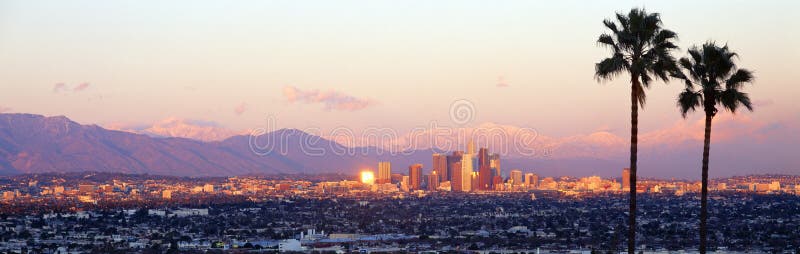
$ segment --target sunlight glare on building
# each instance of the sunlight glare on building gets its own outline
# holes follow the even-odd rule
[[[370,185],[374,184],[375,181],[374,174],[372,171],[365,170],[360,173],[361,182],[365,184],[369,184]]]

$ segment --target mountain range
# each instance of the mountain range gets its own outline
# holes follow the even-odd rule
[[[410,161],[421,160],[423,155],[430,160],[431,151],[413,152],[401,158],[386,154],[378,147],[359,147],[356,152],[342,154],[338,152],[354,149],[293,129],[282,129],[254,137],[247,135],[236,135],[220,141],[207,142],[185,138],[157,137],[123,131],[109,130],[96,125],[81,125],[63,116],[48,117],[30,114],[0,114],[0,174],[91,171],[190,176],[224,176],[252,174],[309,173],[337,172],[354,173],[361,169],[375,166],[379,160],[392,160],[399,164],[410,165]],[[278,139],[282,142],[272,151],[252,150],[251,143]],[[320,153],[311,153],[314,151],[325,151]],[[308,144],[312,140],[316,143]]]
[[[378,161],[391,161],[394,172],[405,173],[408,165],[421,162],[429,172],[432,154],[454,150],[463,150],[464,135],[489,130],[512,136],[527,132],[535,138],[521,146],[535,153],[525,153],[507,146],[515,140],[490,140],[479,144],[502,154],[501,165],[505,175],[512,167],[551,176],[574,175],[618,176],[627,163],[627,143],[625,139],[607,132],[559,138],[543,136],[530,129],[486,123],[472,128],[460,128],[447,135],[435,135],[440,140],[414,139],[420,134],[395,137],[387,143],[354,145],[346,146],[334,141],[336,137],[320,137],[295,129],[280,129],[256,136],[236,135],[217,140],[205,140],[155,135],[108,129],[95,125],[82,125],[62,116],[47,117],[33,114],[0,114],[0,174],[91,171],[190,176],[225,176],[255,174],[307,173],[327,173],[332,172],[354,174],[363,169],[375,169]],[[712,177],[752,173],[796,173],[800,160],[793,155],[799,139],[789,125],[761,124],[747,124],[739,120],[722,119],[717,126],[717,138],[712,155]],[[693,124],[642,134],[640,146],[640,166],[643,176],[695,178],[701,147]],[[778,140],[765,140],[764,132],[787,132],[786,136]],[[442,143],[456,144],[452,147],[442,147]],[[180,129],[192,129],[184,124],[179,124]],[[165,129],[158,133],[175,133]],[[740,135],[739,130],[750,135]]]

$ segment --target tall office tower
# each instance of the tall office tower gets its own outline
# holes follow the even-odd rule
[[[523,183],[522,180],[522,171],[517,169],[510,171],[510,178],[512,181],[512,185],[520,185]]]
[[[448,168],[448,164],[447,157],[445,154],[435,153],[437,154],[433,154],[432,168],[432,172],[433,171],[437,173],[437,177],[440,177],[441,181],[448,181],[449,176],[448,178],[449,173],[447,169]]]
[[[377,184],[391,183],[391,166],[390,162],[379,162],[378,167],[378,175],[376,181]]]
[[[490,165],[490,158],[489,153],[487,148],[480,148],[478,154],[479,159],[478,160],[479,180],[477,186],[473,186],[478,190],[491,190],[492,185],[492,181],[494,173],[492,171]]]
[[[472,190],[472,177],[474,169],[473,160],[473,154],[463,154],[461,162],[461,181],[462,186],[461,190],[467,192]]]
[[[461,168],[460,164],[463,153],[462,151],[454,151],[451,156],[447,156],[447,168],[448,166],[447,173],[447,178],[442,178],[441,181],[454,181],[454,178],[458,178],[455,176],[460,176]],[[454,165],[459,162],[458,166]]]
[[[489,155],[490,167],[494,172],[492,173],[496,176],[501,176],[500,157],[500,155],[496,153]]]
[[[538,184],[538,175],[537,175],[533,173],[526,173],[525,175],[524,184],[529,188],[536,188]]]
[[[480,180],[478,172],[472,172],[471,177],[471,186],[473,186],[472,189],[473,191],[478,190],[479,180]]]
[[[409,186],[411,190],[418,190],[421,188],[422,176],[422,169],[423,165],[421,164],[414,164],[410,166],[409,167]]]
[[[433,171],[429,176],[428,174],[427,189],[430,191],[435,191],[438,189],[439,185],[439,181],[440,177],[437,173],[437,171]]]
[[[481,165],[479,171],[479,177],[478,184],[475,189],[480,190],[492,190],[493,182],[493,176],[494,174],[491,169],[488,165]]]
[[[474,155],[476,151],[475,150],[475,144],[474,140],[470,140],[467,146],[467,154],[472,154]]]
[[[459,162],[455,162],[450,166],[452,166],[451,177],[451,190],[454,191],[463,191],[462,189],[463,185],[462,182],[461,165],[461,161],[457,161]]]
[[[478,154],[477,153],[478,159],[478,163],[479,167],[484,165],[489,166],[490,162],[489,163],[490,158],[489,157],[489,153],[487,148],[480,148]]]
[[[622,190],[625,191],[629,191],[630,189],[630,169],[628,168],[623,168],[622,175]]]

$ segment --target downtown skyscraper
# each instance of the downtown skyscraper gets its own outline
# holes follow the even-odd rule
[[[475,189],[480,190],[491,190],[493,185],[493,179],[494,173],[491,167],[490,163],[490,159],[489,152],[487,148],[480,148],[478,154],[478,166],[479,170],[478,175],[479,179],[478,184]]]
[[[447,156],[447,165],[448,177],[440,180],[442,182],[446,181],[450,181],[452,190],[461,190],[461,177],[456,177],[461,175],[461,162],[463,154],[463,151],[454,151],[451,155]]]
[[[473,162],[473,158],[474,154],[464,154],[461,158],[461,170],[460,175],[461,189],[459,190],[466,192],[473,190],[472,182],[474,167]]]
[[[410,166],[409,167],[409,188],[412,190],[419,190],[421,189],[422,177],[422,169],[423,165],[421,164],[414,164]]]
[[[448,181],[450,180],[449,176],[447,155],[439,153],[434,153],[432,159],[432,172],[435,172],[440,181]]]
[[[376,179],[376,183],[378,184],[391,183],[391,166],[390,162],[379,162],[378,167],[378,175]]]

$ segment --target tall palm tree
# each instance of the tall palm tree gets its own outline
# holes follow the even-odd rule
[[[710,139],[712,120],[718,111],[717,106],[730,111],[735,114],[736,110],[742,107],[752,111],[753,107],[747,93],[741,92],[744,84],[752,82],[754,78],[751,71],[738,68],[733,61],[737,54],[729,50],[727,45],[721,47],[712,42],[707,42],[701,48],[693,47],[687,51],[691,58],[681,58],[679,63],[684,72],[677,72],[674,76],[685,80],[686,89],[678,95],[677,104],[684,119],[689,111],[694,111],[698,107],[702,105],[705,115],[705,129],[702,165],[702,180],[700,226],[700,253],[705,253],[707,245],[707,217],[708,175]]]
[[[610,80],[623,73],[629,73],[631,85],[631,135],[630,158],[630,193],[629,212],[628,253],[634,253],[635,249],[636,227],[636,197],[638,109],[644,106],[646,99],[645,88],[649,88],[654,78],[667,82],[672,73],[677,70],[676,60],[671,55],[671,51],[678,48],[674,43],[678,35],[672,31],[663,28],[659,13],[649,13],[642,9],[633,8],[628,14],[616,13],[616,23],[608,18],[602,22],[611,32],[601,34],[597,41],[600,45],[609,48],[612,54],[595,65],[595,77],[599,80]]]

